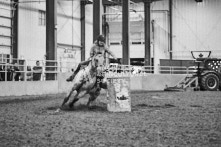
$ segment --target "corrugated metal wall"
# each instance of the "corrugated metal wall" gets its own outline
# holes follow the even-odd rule
[[[151,57],[155,59],[154,61],[156,65],[159,64],[159,59],[162,58],[166,58],[169,54],[168,49],[169,51],[169,40],[168,35],[169,37],[169,33],[168,26],[169,28],[168,9],[169,9],[168,4],[169,0],[162,0],[164,1],[159,1],[151,3],[151,21],[153,22],[151,28]],[[130,58],[144,58],[144,50],[145,46],[144,37],[144,4],[142,3],[138,3],[136,4],[131,4],[130,9],[130,43],[131,41],[130,50]],[[122,58],[122,47],[121,43],[122,39],[122,19],[121,6],[111,6],[107,8],[107,20],[109,24],[109,28],[110,32],[109,31],[110,41],[110,48],[116,54],[118,58]]]
[[[46,15],[46,1],[44,0],[39,1],[33,0],[19,0],[18,8],[19,12],[18,17],[18,58],[37,60],[42,60],[45,58],[46,50],[46,24],[41,24],[40,19],[45,19],[46,22],[46,17],[41,15]],[[72,62],[80,62],[81,54],[81,33],[80,10],[80,1],[62,1],[58,0],[57,7],[57,33],[58,55],[57,59],[60,60]],[[0,32],[1,36],[0,43],[0,53],[11,54],[11,27],[11,13],[10,0],[1,0],[0,3],[0,21]],[[86,6],[86,58],[90,57],[89,56],[89,51],[92,45],[93,41],[93,5],[91,4]]]
[[[46,26],[40,23],[40,19],[42,19],[42,12],[46,14],[46,1],[44,0],[39,1],[33,0],[20,0],[19,7],[19,22],[18,31],[19,29],[18,38],[18,43],[19,47],[18,56],[20,58],[38,60],[43,60],[45,56],[46,52]],[[80,10],[80,1],[64,1],[58,0],[57,7],[57,42],[58,46],[57,55],[57,59],[59,60],[71,62],[80,62],[81,54],[81,33]],[[92,45],[92,17],[90,17],[92,10],[92,5],[86,5],[86,50]]]
[[[58,29],[57,27],[58,43],[68,44],[81,46],[80,45],[81,41],[80,26],[80,1],[58,1],[57,7],[58,19]]]
[[[90,48],[92,47],[93,39],[93,6],[92,4],[88,4],[87,6],[86,4],[85,11],[85,22],[86,20],[85,29],[85,44],[86,42],[85,47],[85,59],[88,59],[90,56]]]
[[[1,0],[0,3],[0,54],[11,54],[12,47],[11,43],[12,44],[12,12],[11,1],[9,0]]]
[[[57,31],[57,42],[58,44],[57,59],[66,62],[80,62],[81,54],[81,47],[80,49],[81,43],[81,32],[80,27],[81,29],[80,18],[80,1],[58,1],[57,4]],[[66,65],[74,67],[76,65]],[[74,63],[69,63],[72,64]]]
[[[221,0],[204,0],[200,3],[198,3],[194,0],[173,0],[173,6],[172,4],[173,14],[173,53],[173,59],[181,59],[179,60],[193,59],[190,51],[212,51],[211,57],[221,57],[221,40]],[[152,12],[151,16],[151,20],[154,20],[154,27],[152,39],[153,44],[151,51],[151,57],[155,57],[154,58],[155,65],[159,63],[159,59],[169,59],[169,32],[169,0],[164,0],[151,3],[151,8]],[[109,21],[110,27],[110,42],[114,42],[114,44],[110,46],[112,50],[121,56],[122,48],[120,44],[116,46],[116,42],[121,42],[121,11],[121,7],[118,6],[114,7],[110,7],[108,10],[109,15],[107,20]],[[136,14],[132,12],[129,14],[132,14],[130,20],[132,21],[130,22],[137,21],[138,18],[144,18],[142,3],[135,6],[131,6],[131,9],[137,10]],[[136,45],[135,49],[132,44],[130,47],[131,52],[138,51],[143,53],[142,50],[144,50],[144,45]],[[139,37],[131,31],[131,38],[135,40]],[[140,58],[143,58],[142,55],[136,54],[131,54],[131,58],[140,56]],[[138,32],[143,32],[140,26]],[[132,30],[138,30],[132,28],[133,26],[131,22],[131,29]],[[141,42],[143,37],[143,33],[141,33]],[[140,23],[144,23],[141,20]],[[133,17],[136,15],[136,18]]]
[[[43,60],[46,54],[46,26],[45,24],[41,24],[39,23],[40,13],[40,9],[42,13],[46,11],[46,5],[45,1],[41,1],[29,0],[30,1],[25,0],[21,0],[19,1],[18,14],[18,43],[18,58],[30,59],[37,60]]]
[[[173,59],[192,59],[190,51],[197,51],[201,50],[208,51],[212,51],[211,57],[221,57],[221,32],[221,0],[205,0],[201,3],[196,3],[195,0],[173,0]],[[38,1],[34,0],[20,0],[19,6],[18,47],[18,57],[20,58],[40,60],[45,58],[44,57],[46,50],[45,46],[46,42],[46,27],[43,25],[39,25],[40,11],[45,12],[45,0]],[[72,48],[74,46],[73,56],[68,56],[73,58],[76,62],[80,62],[80,51],[79,47],[81,46],[80,19],[80,1],[58,1],[58,24],[57,28],[58,32],[58,44],[62,44]],[[168,28],[168,16],[167,12],[168,8],[168,0],[160,1],[152,3],[151,8],[153,12],[151,16],[155,23],[154,28],[154,33],[155,37],[153,41],[154,45],[152,49],[152,57],[159,59],[169,59],[168,44],[168,37],[169,33]],[[0,53],[4,53],[11,54],[11,37],[2,37],[3,36],[11,36],[11,19],[5,18],[7,17],[11,17],[10,6],[9,7],[10,0],[0,0],[0,16],[6,16],[6,17],[0,17],[0,34],[2,35],[0,40]],[[89,58],[89,51],[92,44],[93,34],[93,5],[86,5],[86,58]],[[139,45],[131,45],[131,56],[143,58],[144,46],[143,44]],[[136,9],[137,13],[132,14],[131,20],[134,22],[138,21],[141,25],[143,16],[143,4],[140,8],[132,7],[132,9]],[[132,39],[136,41],[140,37],[141,42],[144,40],[142,30],[138,30],[138,33],[132,31]],[[66,57],[65,49],[60,49],[58,60],[61,57]],[[111,49],[118,50],[115,52],[121,54],[121,47],[111,46]],[[119,32],[118,37],[110,36],[111,39],[119,40],[121,34],[119,25],[118,24]],[[110,27],[110,31],[117,31]],[[165,10],[158,13],[157,10]],[[143,54],[134,54],[137,52],[142,53]],[[112,16],[116,19],[116,14]],[[117,17],[120,19],[121,15]],[[135,22],[135,29],[137,27]],[[140,28],[144,27],[142,24]],[[141,20],[137,20],[138,17]],[[137,35],[140,33],[141,36]]]
[[[221,57],[221,40],[220,42],[221,36],[221,0],[204,0],[200,3],[198,3],[194,0],[174,0],[173,3],[173,55],[174,59],[192,59],[190,51],[212,51],[211,57]]]

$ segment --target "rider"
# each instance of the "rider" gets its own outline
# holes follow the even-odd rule
[[[111,55],[115,60],[117,60],[116,56],[113,54],[114,53],[110,51],[105,43],[105,39],[106,40],[104,36],[103,35],[99,35],[93,45],[90,51],[90,58],[88,60],[80,62],[77,67],[73,74],[67,79],[65,80],[68,81],[68,82],[73,80],[76,75],[79,71],[81,67],[81,65],[88,65],[91,60],[91,59],[94,55],[101,54],[105,57],[105,53],[107,53]]]

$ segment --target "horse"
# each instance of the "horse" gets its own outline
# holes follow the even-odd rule
[[[60,108],[56,111],[60,111],[58,110],[63,108],[63,107],[68,101],[73,93],[74,91],[75,93],[75,94],[73,98],[69,103],[69,108],[72,108],[74,104],[75,103],[82,97],[83,97],[87,94],[91,95],[90,96],[89,99],[87,103],[87,107],[89,108],[92,101],[93,101],[99,96],[101,89],[102,88],[106,89],[107,87],[106,83],[102,83],[104,65],[105,63],[104,57],[102,54],[98,54],[94,56],[86,67],[80,70],[75,77],[73,81],[74,81],[74,84],[70,91],[64,99],[62,104]]]

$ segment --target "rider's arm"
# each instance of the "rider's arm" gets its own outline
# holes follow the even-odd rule
[[[112,51],[107,48],[109,47],[105,47],[105,51],[109,54],[116,60],[117,59],[113,52]]]
[[[94,55],[94,44],[91,48],[90,53],[90,57],[91,59]]]

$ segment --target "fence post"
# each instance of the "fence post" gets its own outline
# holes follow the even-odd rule
[[[7,74],[8,64],[6,62],[5,67],[5,81],[7,81]]]
[[[24,63],[24,81],[27,81],[27,60],[25,60]]]

